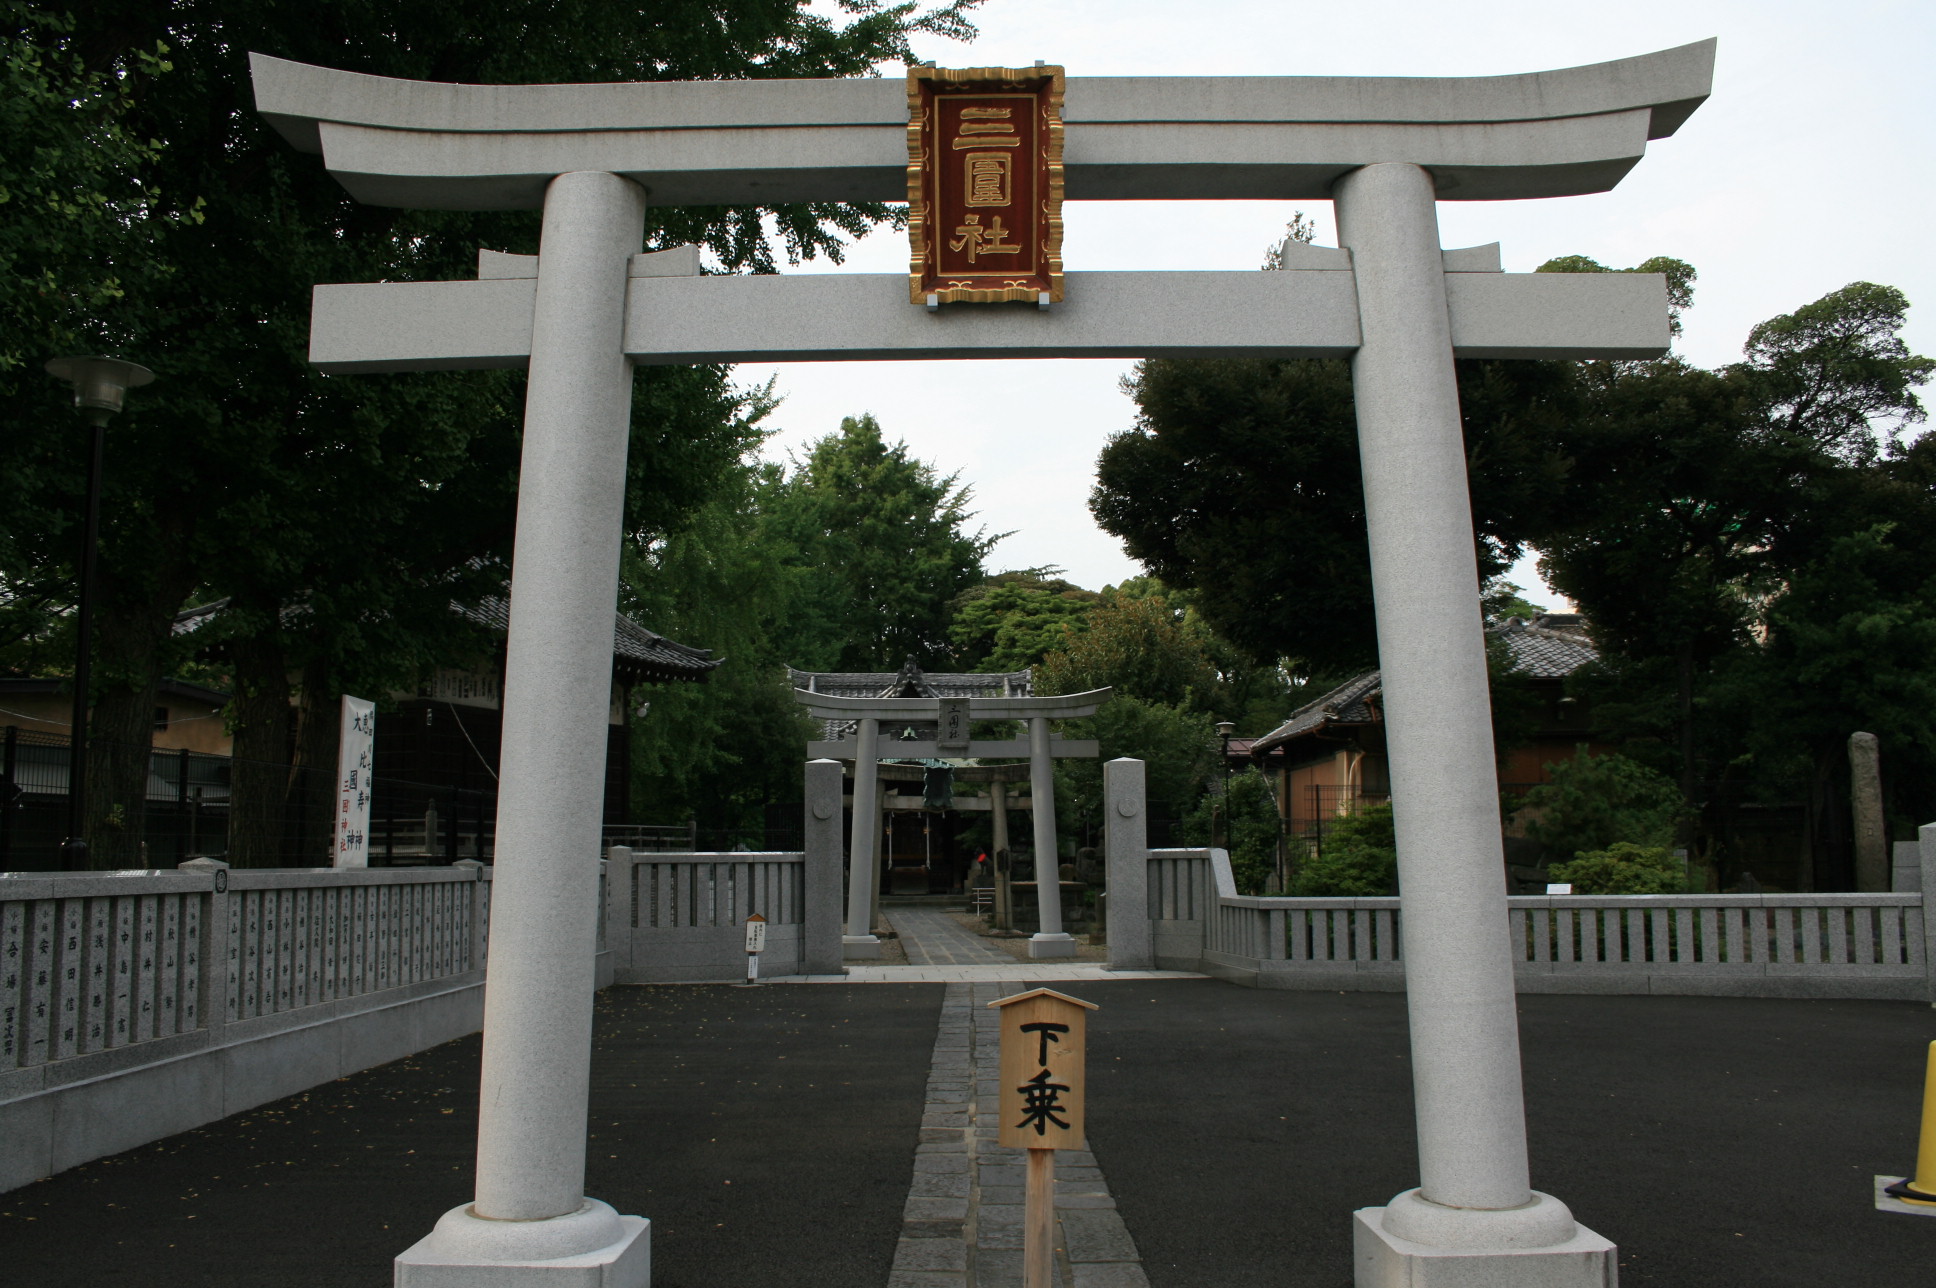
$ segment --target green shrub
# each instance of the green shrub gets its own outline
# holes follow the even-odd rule
[[[1397,894],[1396,846],[1392,810],[1389,804],[1374,806],[1338,822],[1326,833],[1317,852],[1307,857],[1290,883],[1290,894],[1305,897],[1365,897]]]
[[[1573,760],[1548,765],[1553,781],[1531,788],[1523,806],[1538,812],[1527,822],[1526,833],[1553,853],[1565,855],[1602,850],[1621,841],[1646,848],[1671,846],[1687,809],[1675,782],[1623,755],[1587,756],[1583,747]]]
[[[1227,822],[1220,820],[1215,830],[1219,839],[1226,838],[1235,885],[1240,895],[1261,895],[1275,870],[1277,845],[1280,827],[1278,809],[1267,778],[1255,767],[1230,778],[1226,797],[1204,796],[1184,821],[1184,836],[1194,845],[1209,845],[1213,839],[1212,814],[1228,810]]]
[[[1549,870],[1552,881],[1572,884],[1576,894],[1607,895],[1642,895],[1683,893],[1687,884],[1686,876],[1670,851],[1663,847],[1649,847],[1618,841],[1605,849],[1582,852],[1572,861],[1552,866]]]

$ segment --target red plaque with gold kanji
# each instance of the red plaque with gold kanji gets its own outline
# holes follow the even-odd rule
[[[909,124],[908,128],[911,261],[910,296],[915,303],[1057,301],[1063,298],[1061,247],[1063,71],[1062,67],[947,69],[916,65],[908,69]]]

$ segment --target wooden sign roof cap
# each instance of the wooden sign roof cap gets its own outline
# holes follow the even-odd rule
[[[1052,989],[1038,988],[1033,990],[994,1001],[986,1004],[989,1008],[1002,1008],[1017,1003],[1040,997],[1047,997],[1088,1009],[1099,1009],[1099,1004],[1072,997]]]

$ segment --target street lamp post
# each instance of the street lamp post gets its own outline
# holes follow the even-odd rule
[[[92,600],[99,516],[99,497],[106,423],[123,408],[125,390],[150,384],[154,374],[140,365],[101,356],[55,358],[46,364],[47,373],[73,386],[75,406],[91,428],[85,499],[85,517],[79,571],[76,648],[70,740],[67,837],[60,848],[64,870],[84,870],[90,865],[82,820],[85,804],[88,700],[91,674],[90,659]]]
[[[1215,726],[1221,741],[1222,798],[1220,803],[1222,815],[1222,848],[1229,849],[1230,827],[1230,808],[1229,789],[1230,777],[1229,754],[1230,741],[1236,727],[1234,723],[1226,720],[1220,722]]]

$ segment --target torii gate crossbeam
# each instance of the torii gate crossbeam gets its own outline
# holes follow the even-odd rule
[[[568,1284],[637,1288],[648,1280],[645,1222],[583,1197],[596,883],[593,867],[607,687],[585,641],[599,641],[615,592],[632,364],[660,362],[943,356],[1350,355],[1353,365],[1398,835],[1421,1186],[1354,1215],[1360,1288],[1480,1282],[1600,1287],[1615,1278],[1615,1248],[1530,1185],[1478,589],[1453,360],[1456,355],[1632,358],[1666,351],[1664,284],[1643,277],[1529,278],[1439,247],[1435,202],[1563,196],[1608,190],[1708,96],[1713,41],[1614,62],[1521,76],[1469,78],[1069,78],[1064,113],[1068,199],[1332,199],[1341,247],[1303,252],[1280,274],[1069,274],[1067,299],[1040,313],[1021,305],[920,309],[880,278],[698,279],[691,254],[640,256],[645,205],[900,199],[906,168],[906,99],[894,81],[767,81],[504,87],[403,82],[252,56],[259,111],[364,202],[425,208],[544,210],[536,263],[485,255],[478,281],[318,288],[312,356],[337,372],[525,365],[529,377],[508,645],[497,889],[488,981],[476,1198],[396,1260],[400,1286]]]

